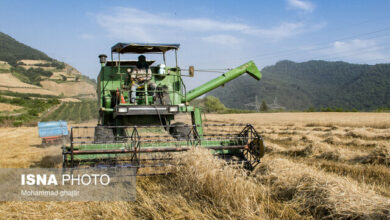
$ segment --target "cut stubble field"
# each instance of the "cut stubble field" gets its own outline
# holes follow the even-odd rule
[[[0,215],[6,218],[59,219],[111,219],[148,218],[153,219],[180,218],[195,219],[202,218],[285,219],[339,218],[346,219],[386,219],[390,217],[390,113],[255,113],[253,114],[205,114],[205,123],[252,123],[265,140],[267,153],[262,162],[255,170],[249,173],[244,170],[226,165],[224,161],[214,158],[205,150],[197,149],[181,154],[177,159],[177,163],[182,165],[174,170],[172,175],[155,177],[137,177],[137,202],[0,202]],[[36,166],[57,167],[61,164],[60,146],[41,148],[36,128],[0,128],[0,145],[2,153],[0,157],[0,167],[32,167]]]

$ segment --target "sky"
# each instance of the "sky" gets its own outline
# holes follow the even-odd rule
[[[215,1],[210,0],[186,1],[181,0],[173,1],[124,1],[74,0],[60,1],[44,0],[28,1],[0,0],[0,32],[4,32],[19,41],[44,52],[51,57],[68,63],[89,77],[96,78],[99,71],[98,54],[110,54],[110,47],[119,42],[181,43],[178,55],[178,62],[182,69],[187,69],[189,65],[194,65],[197,70],[215,69],[218,73],[196,72],[195,79],[185,79],[189,88],[193,88],[217,76],[224,69],[236,67],[250,60],[254,61],[260,69],[286,59],[298,62],[313,60],[342,61],[365,64],[390,63],[390,0],[325,0],[321,1],[307,0],[267,0],[239,1],[235,0]],[[174,54],[167,54],[168,65],[174,62]],[[136,59],[130,55],[128,59]]]

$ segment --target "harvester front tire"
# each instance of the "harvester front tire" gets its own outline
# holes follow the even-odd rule
[[[175,139],[182,140],[186,140],[190,138],[191,129],[189,126],[182,122],[177,122],[175,123],[174,123],[170,126],[169,131],[170,135],[174,137]]]
[[[94,141],[96,143],[100,143],[113,142],[115,139],[113,132],[114,131],[110,128],[106,128],[102,126],[98,126],[95,128]]]

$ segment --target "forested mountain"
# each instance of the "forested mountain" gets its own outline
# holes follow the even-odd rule
[[[18,60],[26,59],[33,60],[51,60],[51,58],[46,55],[46,54],[42,52],[17,41],[8,35],[1,32],[0,33],[0,60],[8,62],[10,65],[15,66]]]
[[[272,103],[276,96],[279,104],[290,110],[303,110],[312,107],[316,109],[331,107],[338,107],[347,110],[357,109],[358,110],[371,110],[383,107],[390,108],[390,64],[365,65],[342,62],[311,61],[300,63],[285,60],[262,69],[263,78],[259,81],[254,80],[248,76],[243,76],[207,94],[218,97],[227,107],[234,108],[248,108],[244,104],[254,102],[257,95],[259,102],[264,100],[268,103]]]

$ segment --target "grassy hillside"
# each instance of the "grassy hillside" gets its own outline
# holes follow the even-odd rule
[[[316,109],[331,107],[337,107],[349,110],[372,110],[385,107],[390,108],[390,68],[390,64],[365,65],[351,64],[343,62],[310,61],[301,63],[297,63],[289,61],[281,61],[272,66],[265,67],[262,71],[263,77],[261,81],[256,81],[247,76],[243,76],[227,84],[223,87],[209,93],[211,95],[218,97],[227,107],[234,108],[245,108],[245,104],[253,102],[256,95],[260,101],[264,100],[268,103],[272,103],[276,96],[279,104],[291,110],[303,110],[312,107]]]
[[[0,73],[11,73],[21,81],[25,83],[42,86],[40,82],[46,80],[52,81],[58,83],[58,84],[72,82],[85,82],[95,86],[96,82],[86,76],[84,76],[75,68],[63,62],[51,58],[44,53],[36,49],[30,47],[22,43],[17,41],[10,36],[1,32],[0,33]],[[93,88],[92,94],[95,93]]]
[[[97,104],[95,100],[84,100],[81,102],[70,102],[64,103],[55,110],[48,115],[42,118],[42,121],[55,121],[60,120],[71,121],[79,123],[80,122],[87,121],[98,118]]]
[[[16,66],[18,60],[24,59],[39,60],[53,60],[48,56],[42,52],[17,41],[8,35],[1,32],[0,33],[0,60],[5,61],[7,61],[10,65],[15,66]]]
[[[68,120],[80,122],[89,120],[97,117],[96,108],[96,99],[84,100],[86,98],[94,98],[96,91],[96,82],[83,75],[75,68],[63,62],[51,58],[42,52],[17,41],[11,37],[5,34],[0,32],[0,125],[7,126],[36,125],[36,121],[47,120]]]
[[[30,84],[35,85],[41,86],[40,83],[44,77],[50,77],[54,74],[53,73],[52,71],[47,71],[41,68],[30,68],[26,70],[25,68],[18,66],[16,67],[12,67],[11,70],[14,76],[16,77],[23,82]]]
[[[15,110],[11,111],[0,111],[0,125],[5,126],[13,126],[28,125],[35,124],[37,120],[39,120],[41,114],[49,109],[54,106],[58,105],[60,102],[57,98],[45,99],[39,99],[28,97],[11,97],[7,96],[5,97],[0,95],[0,104],[7,104],[19,107]]]
[[[7,91],[0,91],[0,125],[5,126],[35,125],[39,121],[54,121],[61,120],[77,122],[82,122],[97,119],[98,116],[96,100],[83,99],[81,102],[61,102],[57,97],[48,95],[15,93]],[[5,109],[4,106],[10,106],[14,108]]]

